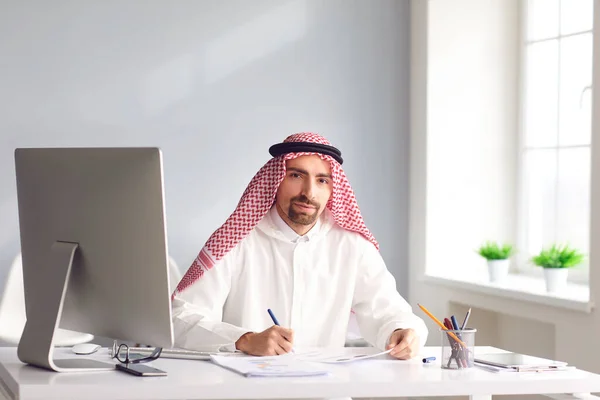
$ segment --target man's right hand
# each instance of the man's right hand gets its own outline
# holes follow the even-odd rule
[[[279,355],[288,353],[292,350],[293,340],[293,331],[279,326],[275,325],[260,333],[249,332],[241,336],[235,344],[237,349],[247,354],[258,356],[268,356]]]

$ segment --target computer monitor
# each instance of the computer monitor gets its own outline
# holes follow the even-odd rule
[[[114,369],[114,363],[102,363],[79,356],[70,360],[53,359],[53,340],[57,327],[164,348],[172,347],[173,343],[162,161],[159,148],[20,148],[15,150],[15,163],[27,322],[18,346],[18,357],[23,362],[57,371],[92,371]]]

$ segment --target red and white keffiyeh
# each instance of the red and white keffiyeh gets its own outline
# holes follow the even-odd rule
[[[203,276],[204,272],[211,268],[242,240],[244,239],[273,206],[278,188],[286,173],[286,160],[308,155],[319,155],[322,159],[330,161],[333,185],[332,195],[326,206],[331,211],[334,221],[344,229],[360,233],[379,250],[379,245],[364,223],[354,193],[340,164],[332,156],[310,152],[294,152],[272,158],[263,166],[253,178],[244,192],[235,210],[221,227],[212,234],[178,285],[173,295],[180,293]],[[328,140],[318,134],[310,133],[297,133],[286,138],[283,143],[294,142],[307,142],[331,145]]]

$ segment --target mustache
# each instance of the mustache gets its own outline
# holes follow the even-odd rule
[[[301,195],[299,196],[298,196],[291,198],[291,201],[297,203],[301,203],[318,208],[320,208],[320,204],[307,198],[305,195]]]

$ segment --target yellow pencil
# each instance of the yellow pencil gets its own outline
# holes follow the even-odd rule
[[[419,304],[418,305],[424,313],[425,312],[433,321],[434,321],[444,330],[448,331],[448,330],[444,325],[444,324],[439,321],[436,317],[423,306]],[[461,344],[466,347],[466,344],[461,340],[452,332],[448,332],[448,334]]]

